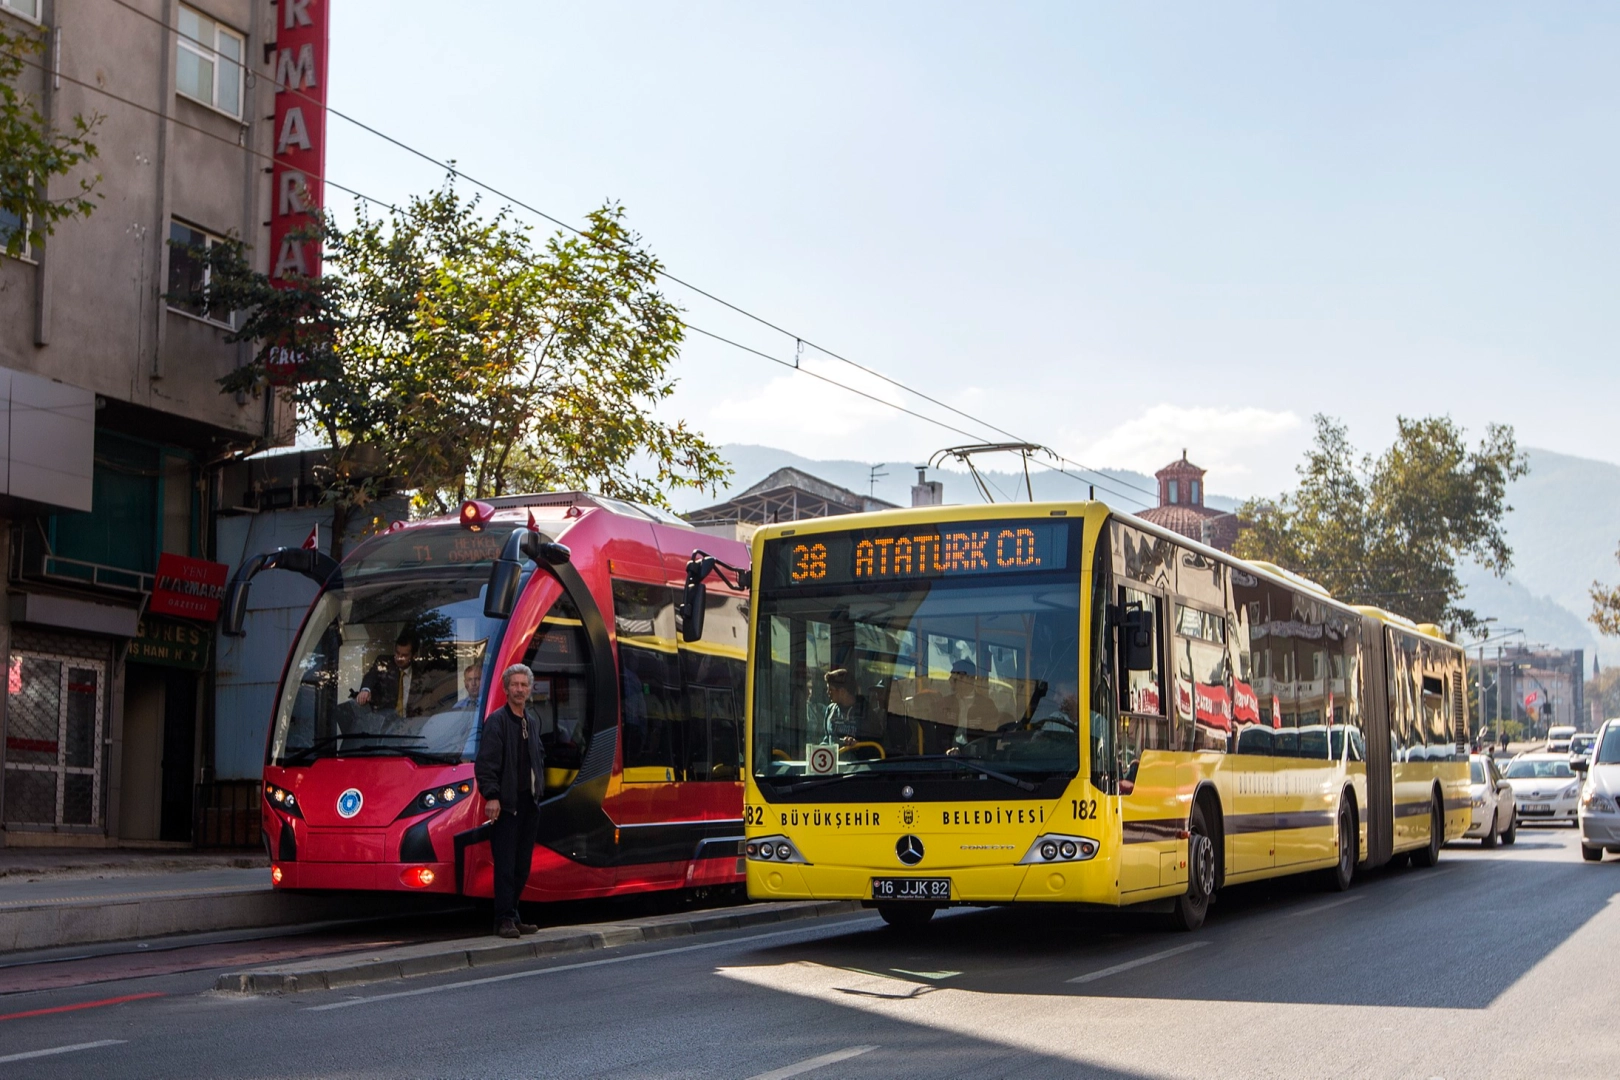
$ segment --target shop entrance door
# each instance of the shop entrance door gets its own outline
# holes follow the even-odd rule
[[[105,667],[102,662],[55,655],[14,651],[9,665],[4,756],[4,821],[9,825],[74,826],[94,827],[103,824],[102,789]]]

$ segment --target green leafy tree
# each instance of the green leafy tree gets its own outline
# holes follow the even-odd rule
[[[323,484],[334,509],[334,554],[341,554],[341,524],[375,497],[384,481],[412,492],[419,508],[442,511],[463,498],[571,486],[664,506],[672,488],[712,488],[730,473],[713,445],[683,423],[662,421],[654,411],[675,389],[671,372],[684,332],[678,309],[656,290],[659,263],[625,225],[622,208],[610,205],[592,212],[581,235],[554,235],[539,249],[507,210],[486,217],[449,182],[380,218],[361,213],[352,229],[320,224],[327,274],[278,288],[250,267],[241,243],[226,243],[196,254],[213,265],[205,303],[216,310],[242,312],[237,338],[258,343],[254,362],[221,381],[226,390],[256,390],[270,380],[286,355],[302,357],[290,392],[302,426],[333,449]]]
[[[1599,703],[1603,718],[1620,717],[1620,667],[1609,667],[1588,680],[1585,687],[1585,700]]]
[[[101,177],[81,177],[73,194],[54,199],[47,196],[47,181],[66,174],[97,155],[97,147],[89,139],[102,118],[98,115],[74,115],[69,131],[55,130],[40,111],[37,99],[19,88],[18,79],[27,68],[40,65],[29,57],[43,53],[44,35],[35,31],[11,32],[0,26],[0,219],[23,223],[23,227],[10,227],[3,237],[5,254],[15,256],[43,243],[59,221],[92,213],[98,196],[93,190]]]
[[[1594,580],[1589,593],[1593,601],[1593,610],[1589,618],[1603,633],[1611,635],[1620,635],[1620,586],[1609,588]],[[1616,557],[1620,561],[1620,550],[1617,550]]]
[[[1238,513],[1243,525],[1234,549],[1240,556],[1274,562],[1317,580],[1343,601],[1379,606],[1418,621],[1477,627],[1477,614],[1457,604],[1461,589],[1456,567],[1466,557],[1502,576],[1511,566],[1511,551],[1502,528],[1507,484],[1527,472],[1527,462],[1517,449],[1511,427],[1491,424],[1477,447],[1469,448],[1464,431],[1447,418],[1399,419],[1396,442],[1377,458],[1356,452],[1342,423],[1318,414],[1314,443],[1299,468],[1299,488],[1277,499],[1251,499]]]

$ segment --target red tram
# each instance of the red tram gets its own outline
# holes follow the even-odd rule
[[[301,573],[321,586],[287,660],[268,736],[262,812],[273,881],[282,889],[403,890],[488,897],[494,888],[483,806],[472,777],[481,720],[503,703],[499,673],[517,661],[531,667],[548,759],[539,838],[524,900],[539,901],[600,897],[631,892],[740,884],[741,772],[747,637],[746,576],[687,587],[689,569],[713,567],[692,552],[701,545],[725,566],[746,567],[745,545],[697,534],[678,517],[585,493],[552,493],[467,502],[458,516],[407,524],[363,542],[340,564],[318,551],[286,548],[254,557],[239,568],[227,595],[224,632],[241,634],[251,578],[269,568]]]

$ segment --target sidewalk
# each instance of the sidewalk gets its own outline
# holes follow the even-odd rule
[[[401,894],[297,894],[277,892],[270,885],[267,859],[259,853],[199,853],[171,850],[94,849],[89,850],[0,848],[0,954],[189,933],[270,927],[407,913],[444,907],[443,899]]]

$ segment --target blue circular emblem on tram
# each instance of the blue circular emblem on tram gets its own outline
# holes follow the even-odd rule
[[[360,812],[363,804],[363,796],[357,788],[350,788],[342,793],[337,800],[337,811],[341,817],[347,819],[352,818]]]

